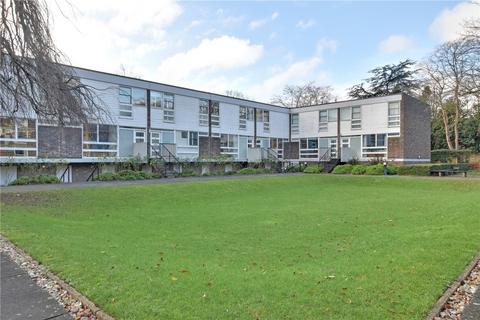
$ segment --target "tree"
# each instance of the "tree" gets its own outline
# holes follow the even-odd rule
[[[84,84],[76,77],[72,68],[65,64],[67,60],[53,43],[49,28],[48,9],[45,3],[38,0],[1,0],[0,41],[0,93],[0,106],[2,115],[13,117],[32,117],[32,112],[41,120],[62,123],[84,123],[95,117],[101,118],[107,115],[103,106],[92,88]]]
[[[225,93],[226,96],[237,98],[244,99],[249,99],[243,92],[236,90],[226,90]]]
[[[460,122],[465,113],[480,97],[480,47],[477,39],[464,37],[457,40],[444,43],[435,50],[423,67],[422,70],[424,81],[424,85],[429,87],[432,94],[425,100],[432,106],[433,111],[441,114],[445,133],[446,142],[449,149],[460,149]],[[453,141],[450,133],[452,129],[453,133]]]
[[[332,92],[332,88],[329,86],[317,86],[312,81],[304,85],[286,85],[283,90],[282,94],[274,96],[271,100],[271,104],[277,104],[281,105],[285,107],[294,108],[305,106],[317,105],[332,102],[335,98]]]
[[[390,64],[375,68],[368,72],[373,75],[363,81],[366,81],[349,88],[348,95],[353,98],[357,99],[388,95],[402,92],[413,93],[418,87],[418,81],[415,77],[417,70],[412,68],[416,65],[414,61],[408,59],[397,64]]]

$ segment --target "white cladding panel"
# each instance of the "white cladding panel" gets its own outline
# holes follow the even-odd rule
[[[230,134],[239,134],[239,119],[239,106],[231,104],[223,103],[219,103],[220,125],[220,129],[218,132]]]
[[[264,136],[268,137],[283,138],[288,138],[289,134],[289,114],[282,113],[270,111],[270,132]]]
[[[319,112],[317,111],[311,111],[309,112],[299,113],[299,134],[297,135],[292,135],[292,137],[317,137],[319,134],[318,130],[319,122]]]

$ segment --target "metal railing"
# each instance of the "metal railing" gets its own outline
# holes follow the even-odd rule
[[[70,179],[70,167],[68,164],[66,168],[64,171],[61,176],[59,180],[63,183],[68,183]]]
[[[279,158],[278,153],[271,148],[260,148],[265,151],[268,160],[276,161],[280,161]]]
[[[170,162],[178,163],[179,159],[162,143],[160,143],[157,148],[156,146],[152,146],[152,150],[158,158],[167,163],[172,163]]]
[[[88,177],[86,181],[88,182],[89,181],[93,181],[95,175],[95,173],[98,180],[100,173],[100,169],[98,165],[95,165],[92,171]]]
[[[327,162],[331,160],[332,158],[331,159],[331,154],[332,148],[328,148],[323,155],[319,158],[319,162]]]

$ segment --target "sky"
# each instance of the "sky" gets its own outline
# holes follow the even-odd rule
[[[133,0],[48,0],[52,35],[57,47],[67,56],[71,65],[113,73],[119,73],[154,81],[222,94],[227,90],[240,91],[253,100],[268,102],[288,84],[302,84],[313,81],[318,85],[331,85],[338,99],[346,99],[346,89],[368,77],[368,71],[377,66],[401,61],[408,58],[418,61],[425,59],[441,42],[455,39],[461,30],[463,21],[471,17],[480,17],[480,6],[471,2],[447,1],[395,1],[287,2],[255,2],[237,1],[193,2]]]

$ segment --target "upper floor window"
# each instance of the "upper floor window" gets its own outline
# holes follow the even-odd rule
[[[247,126],[248,110],[248,108],[243,106],[240,106],[239,109],[239,129],[242,130],[246,130]]]
[[[328,131],[328,111],[326,110],[322,110],[320,111],[319,112],[319,131],[322,132]]]
[[[163,93],[154,91],[151,91],[150,96],[150,104],[152,108],[162,108]]]
[[[163,93],[163,106],[164,112],[163,114],[164,122],[168,122],[172,123],[175,121],[174,102],[174,95],[169,93]]]
[[[291,134],[298,134],[299,132],[299,115],[298,113],[296,114],[291,114]]]
[[[270,131],[270,127],[269,123],[270,123],[269,111],[267,110],[263,110],[263,128],[264,132],[268,132]]]
[[[200,99],[199,104],[199,122],[200,126],[208,126],[208,116],[209,102],[208,100]]]
[[[138,106],[145,107],[146,105],[146,90],[142,89],[134,88],[132,90],[132,103],[134,106]]]
[[[351,109],[350,107],[340,108],[340,115],[341,121],[350,121],[351,119]]]
[[[400,102],[392,102],[388,104],[388,127],[399,127],[400,125]]]
[[[361,117],[361,108],[360,106],[356,106],[351,108],[351,129],[354,130],[358,130],[362,128]]]
[[[338,114],[338,113],[337,109],[329,109],[328,112],[328,121],[331,122],[337,122]]]
[[[132,117],[133,113],[132,108],[132,88],[126,87],[119,87],[119,104],[120,102],[119,111],[119,115],[122,117]]]
[[[218,127],[220,124],[220,113],[219,102],[212,102],[211,108],[212,106],[211,115],[211,125],[214,127]]]

